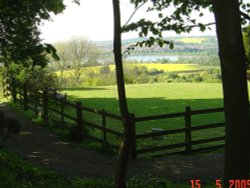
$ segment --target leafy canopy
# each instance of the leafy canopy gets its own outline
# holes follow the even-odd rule
[[[51,17],[51,12],[55,14],[61,13],[65,9],[65,5],[63,4],[63,0],[49,0],[51,1],[43,0],[36,1],[30,0],[0,0],[0,62],[2,62],[7,66],[11,63],[23,64],[25,66],[29,66],[28,62],[32,61],[32,66],[38,65],[45,66],[47,62],[46,55],[47,53],[51,53],[56,59],[56,54],[55,50],[52,45],[48,44],[43,44],[39,36],[40,34],[39,27],[41,24],[42,20],[49,20]]]
[[[172,31],[178,34],[183,33],[187,33],[191,32],[193,28],[199,28],[201,32],[211,28],[209,27],[215,23],[205,23],[201,22],[198,18],[204,16],[204,10],[212,11],[212,5],[210,0],[129,0],[135,7],[137,9],[142,6],[147,6],[147,13],[157,15],[157,19],[151,19],[143,18],[136,22],[129,23],[123,27],[123,32],[138,31],[139,37],[146,39],[137,43],[131,47],[132,49],[137,46],[143,46],[150,47],[155,44],[161,47],[164,45],[168,45],[172,49],[174,46],[173,41],[168,41],[164,40],[164,32],[168,31]],[[248,15],[250,12],[250,4],[242,1],[240,5],[241,9],[242,21],[243,24],[246,24],[246,21],[250,19]]]

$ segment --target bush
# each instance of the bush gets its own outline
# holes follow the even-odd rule
[[[5,145],[7,141],[11,136],[19,133],[21,128],[21,125],[18,119],[9,117],[9,118],[6,119],[4,113],[2,112],[0,112],[0,142],[0,146],[2,149]]]

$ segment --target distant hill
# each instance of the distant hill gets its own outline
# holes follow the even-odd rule
[[[186,53],[190,52],[213,53],[217,53],[217,38],[214,36],[178,36],[174,37],[171,37],[165,38],[166,40],[173,41],[175,45],[173,50],[169,49],[166,45],[162,48],[158,47],[146,48],[145,47],[141,48],[137,47],[133,53],[133,54],[142,53],[147,54],[168,53]],[[99,41],[95,42],[97,46],[107,50],[111,50],[112,51],[113,46],[112,41]],[[133,44],[137,43],[136,42],[144,40],[145,39],[139,38],[134,38],[132,39],[127,39],[123,40],[123,48],[126,48]]]
[[[142,47],[143,48],[138,47],[136,48],[128,54],[125,54],[124,59],[127,61],[143,62],[162,63],[176,63],[209,65],[219,65],[218,53],[217,40],[216,36],[178,36],[174,37],[169,37],[164,39],[174,42],[174,49],[171,49],[167,46],[161,47],[155,46],[150,48]],[[97,41],[96,45],[106,51],[112,56],[113,45],[112,41]],[[130,46],[140,41],[145,40],[141,38],[135,38],[123,40],[123,52]],[[152,61],[148,59],[153,59]]]

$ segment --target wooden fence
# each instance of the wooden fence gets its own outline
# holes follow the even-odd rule
[[[204,139],[193,140],[192,135],[195,132],[201,130],[210,130],[226,126],[224,122],[193,126],[192,118],[197,115],[216,113],[220,113],[224,112],[224,108],[219,108],[200,110],[191,110],[191,107],[187,106],[184,112],[142,117],[136,117],[135,114],[130,114],[130,120],[132,124],[133,133],[132,138],[132,145],[130,153],[131,158],[136,158],[138,154],[153,153],[157,153],[156,156],[160,156],[163,154],[157,154],[160,152],[167,152],[167,154],[189,154],[196,152],[223,147],[225,138],[223,130],[221,134],[224,136],[214,136]],[[67,119],[74,123],[80,137],[87,137],[102,144],[107,145],[118,151],[119,146],[118,146],[123,136],[122,120],[121,116],[110,113],[103,110],[86,107],[80,102],[69,102],[66,97],[59,97],[50,93],[48,89],[35,94],[29,91],[26,86],[17,88],[13,87],[15,91],[13,97],[15,101],[19,101],[24,110],[31,110],[38,115],[40,114],[44,120],[52,119],[48,115],[53,112],[59,116],[60,121],[65,122]],[[183,118],[185,124],[180,128],[161,130],[154,132],[148,132],[140,133],[136,130],[138,123],[171,119],[174,118]],[[169,144],[167,139],[162,141],[159,139],[155,142],[161,142],[161,145],[141,146],[137,145],[144,139],[160,138],[172,135],[181,134],[183,134],[183,142],[178,142]],[[120,131],[107,127],[107,118],[119,121]],[[95,123],[87,119],[86,113],[94,114],[98,116],[101,121],[100,123]],[[84,131],[86,126],[92,128],[90,129],[101,131],[101,136],[92,135]],[[109,140],[107,135],[113,135],[119,140],[114,143],[113,139]],[[68,108],[71,108],[75,113],[71,114],[66,112]],[[198,146],[198,148],[193,148],[194,146]],[[205,145],[209,143],[209,146]],[[56,103],[56,105],[52,104]]]

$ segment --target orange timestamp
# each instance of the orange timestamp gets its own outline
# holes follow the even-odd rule
[[[250,179],[248,180],[229,180],[228,185],[229,188],[250,188]],[[190,180],[191,186],[191,188],[202,188],[202,183],[200,179],[192,179],[194,180]],[[216,181],[215,179],[215,188],[223,188],[223,184],[222,180],[217,179]]]

